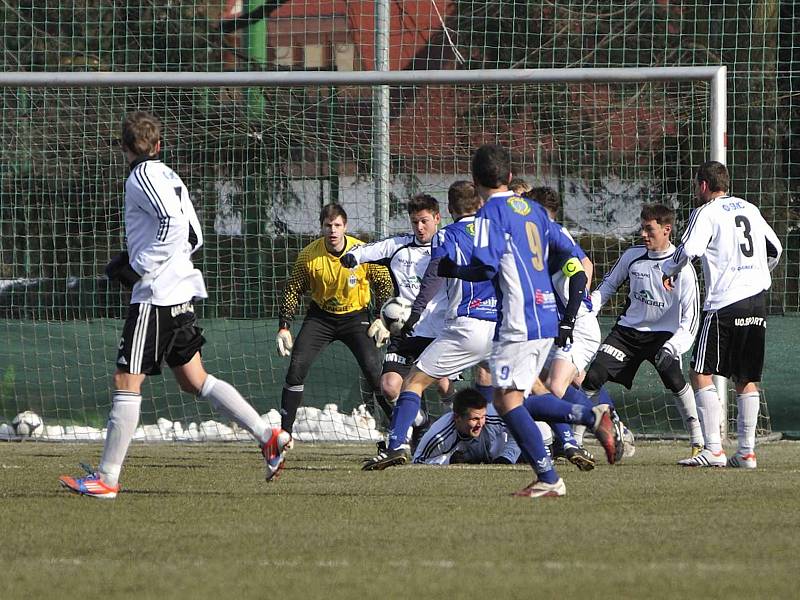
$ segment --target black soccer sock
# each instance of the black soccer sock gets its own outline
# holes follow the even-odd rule
[[[282,391],[281,406],[280,415],[281,413],[281,428],[291,434],[296,417],[297,411],[302,402],[304,385],[284,387]]]
[[[388,402],[382,394],[376,393],[374,395],[377,402],[389,422],[391,421],[392,413],[393,409],[392,405]]]

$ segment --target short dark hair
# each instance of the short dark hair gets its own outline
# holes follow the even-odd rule
[[[717,161],[707,161],[699,167],[696,178],[698,182],[704,181],[708,184],[710,192],[728,192],[730,184],[730,176],[727,167],[723,164]]]
[[[557,215],[561,207],[561,203],[559,195],[553,188],[543,186],[531,188],[529,191],[523,193],[522,196],[527,199],[532,200],[538,203],[550,214]]]
[[[341,217],[344,223],[346,224],[348,219],[346,212],[342,206],[336,203],[331,203],[322,207],[319,218],[320,225],[322,226],[325,220],[333,220],[337,217]]]
[[[121,137],[120,141],[123,149],[131,152],[139,156],[155,156],[156,148],[161,138],[161,121],[154,115],[144,111],[138,111],[126,115],[121,126]]]
[[[479,147],[473,155],[471,165],[471,173],[475,183],[484,187],[494,189],[508,184],[511,172],[509,152],[502,146],[495,144],[486,144]]]
[[[520,177],[513,177],[508,184],[508,188],[514,192],[514,193],[519,195],[523,194],[531,189],[531,185],[524,179]]]
[[[433,196],[423,193],[418,193],[411,197],[407,206],[407,213],[410,215],[423,210],[429,210],[434,216],[440,213],[439,203]]]
[[[654,203],[656,204],[643,204],[640,216],[642,221],[646,221],[655,220],[658,224],[663,226],[668,224],[674,227],[675,223],[675,211],[671,208],[663,204]]]
[[[448,209],[451,214],[456,214],[463,215],[475,213],[480,208],[481,200],[477,193],[473,183],[466,180],[460,180],[451,184],[448,190]]]
[[[461,417],[465,417],[470,409],[482,409],[487,407],[488,402],[480,392],[473,388],[466,388],[456,393],[453,398],[452,409],[455,414]]]

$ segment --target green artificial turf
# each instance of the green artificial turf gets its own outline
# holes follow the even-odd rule
[[[687,454],[685,444],[640,443],[635,456],[614,467],[603,464],[586,474],[568,464],[558,466],[567,486],[566,498],[523,500],[508,495],[533,479],[525,466],[398,467],[381,472],[361,472],[359,466],[372,447],[298,444],[279,482],[265,483],[258,449],[246,444],[209,445],[199,444],[133,445],[123,475],[123,492],[111,502],[70,495],[56,484],[59,473],[79,474],[78,462],[98,459],[100,445],[28,443],[0,443],[0,521],[4,535],[0,550],[0,597],[5,598],[341,598],[698,598],[788,598],[797,595],[800,504],[799,443],[769,443],[759,448],[757,471],[679,468],[673,462]]]

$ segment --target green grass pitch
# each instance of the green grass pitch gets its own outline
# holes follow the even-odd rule
[[[358,467],[372,447],[299,444],[287,459],[287,467],[278,483],[265,484],[260,456],[251,445],[133,445],[123,476],[123,494],[109,503],[70,495],[56,484],[59,473],[78,474],[77,463],[98,458],[97,444],[0,443],[0,520],[4,542],[0,546],[0,598],[12,598],[355,598],[788,598],[797,595],[800,503],[799,443],[779,442],[759,447],[759,470],[683,469],[672,464],[687,451],[683,444],[640,443],[635,456],[614,467],[603,464],[588,474],[569,465],[558,466],[568,488],[565,498],[528,500],[508,496],[531,480],[530,469],[520,466],[403,467],[365,474]]]

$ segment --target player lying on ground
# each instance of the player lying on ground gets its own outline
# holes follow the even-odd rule
[[[433,423],[418,445],[413,458],[414,464],[443,465],[463,463],[472,464],[515,464],[521,456],[519,448],[513,438],[507,431],[504,423],[493,407],[480,392],[472,388],[467,388],[456,393],[453,398],[452,410],[443,415]],[[543,426],[543,431],[550,428]]]
[[[740,198],[729,195],[730,177],[727,168],[719,162],[711,161],[700,166],[695,181],[696,197],[700,206],[691,213],[688,226],[675,253],[662,267],[663,286],[673,297],[679,293],[681,280],[689,262],[698,257],[702,258],[706,291],[702,321],[694,343],[690,373],[705,438],[705,449],[696,456],[679,462],[684,466],[756,468],[755,437],[760,401],[758,384],[763,370],[766,324],[766,292],[771,286],[771,273],[780,259],[782,247],[774,231],[766,222],[756,206]],[[738,409],[737,430],[738,450],[728,461],[721,446],[720,425],[723,415],[718,394],[712,379],[713,374],[733,379],[736,388]]]
[[[292,433],[297,411],[302,402],[305,378],[318,354],[333,341],[340,341],[348,347],[357,360],[371,392],[389,418],[392,409],[380,393],[380,356],[368,333],[370,326],[369,305],[373,286],[378,304],[391,296],[393,289],[387,268],[377,265],[366,265],[349,268],[342,267],[339,258],[362,241],[347,235],[347,214],[339,204],[328,204],[320,211],[320,224],[322,236],[301,250],[286,286],[279,313],[279,330],[276,340],[279,354],[283,356],[291,355],[281,399],[282,429]],[[289,325],[305,291],[310,291],[311,302],[297,338],[293,341]]]
[[[197,324],[192,299],[207,297],[203,276],[193,265],[191,256],[203,244],[203,235],[186,187],[178,175],[158,159],[161,146],[161,122],[154,116],[143,111],[127,115],[122,124],[121,146],[131,170],[125,184],[125,231],[128,249],[116,257],[106,268],[107,277],[133,289],[119,347],[113,379],[114,389],[104,448],[97,471],[80,478],[61,476],[59,482],[72,492],[102,499],[114,499],[118,493],[120,473],[139,418],[141,402],[141,386],[146,376],[160,374],[162,361],[166,360],[183,391],[197,395],[253,435],[259,444],[266,462],[266,479],[272,479],[282,468],[285,450],[291,443],[291,435],[278,429],[270,428],[251,405],[229,384],[207,373],[202,363],[200,350],[205,341]]]
[[[583,388],[591,397],[608,381],[619,383],[629,389],[642,362],[648,361],[653,364],[664,386],[673,393],[678,410],[690,435],[693,455],[702,450],[703,438],[693,393],[682,372],[681,355],[688,350],[697,331],[699,314],[699,299],[696,275],[691,265],[685,265],[676,279],[676,291],[673,295],[665,291],[660,284],[663,265],[673,256],[675,249],[670,240],[675,218],[674,210],[664,205],[652,204],[643,206],[641,213],[641,235],[644,243],[626,250],[592,295],[592,305],[597,312],[626,281],[629,289],[625,310],[603,342],[583,381]]]

